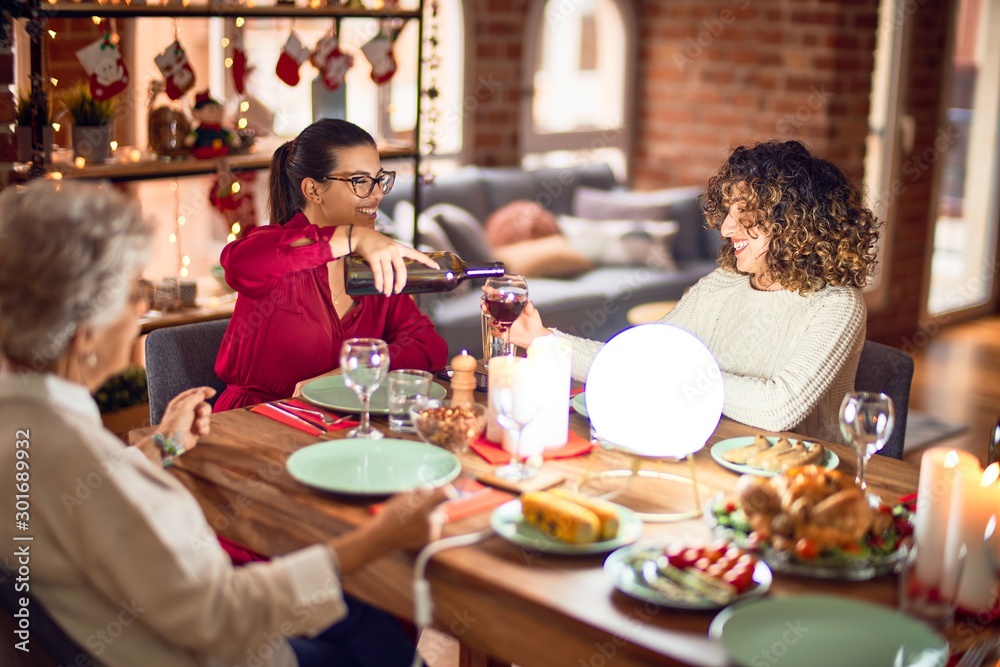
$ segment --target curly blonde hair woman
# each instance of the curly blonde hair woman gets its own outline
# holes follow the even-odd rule
[[[710,181],[703,204],[709,226],[719,230],[724,240],[719,259],[720,267],[693,286],[661,322],[687,330],[708,346],[722,369],[725,389],[724,414],[732,419],[768,431],[792,431],[839,443],[838,409],[845,392],[852,390],[865,335],[866,311],[861,289],[873,274],[879,222],[862,203],[862,195],[831,162],[812,156],[800,142],[770,142],[737,148]],[[537,311],[530,302],[511,328],[511,341],[526,348],[537,336],[554,334],[573,346],[573,377],[584,382],[593,360],[603,344],[545,328]]]
[[[738,147],[709,182],[703,205],[710,227],[721,230],[733,205],[737,204],[741,213],[736,220],[749,237],[763,236],[769,239],[767,251],[762,258],[763,279],[775,281],[783,288],[806,294],[830,285],[862,288],[867,284],[876,264],[875,247],[880,225],[871,211],[864,206],[862,194],[833,163],[811,156],[803,144],[796,141],[781,142],[771,141],[752,148]],[[735,245],[726,244],[720,255],[719,264],[724,268],[740,271]]]

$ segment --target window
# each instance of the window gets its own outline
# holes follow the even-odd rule
[[[630,4],[621,0],[581,0],[571,3],[558,0],[537,0],[529,11],[525,56],[527,62],[525,87],[527,91],[522,112],[522,150],[526,166],[554,165],[597,160],[608,161],[621,177],[625,176],[630,134],[626,119],[630,117],[635,64],[634,52],[636,29]]]

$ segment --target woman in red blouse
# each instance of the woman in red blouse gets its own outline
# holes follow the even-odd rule
[[[342,340],[354,337],[379,337],[389,344],[391,367],[437,370],[446,364],[447,345],[410,297],[399,293],[407,280],[403,258],[412,258],[435,268],[436,264],[425,255],[374,231],[378,203],[393,185],[395,173],[383,171],[374,139],[360,127],[340,119],[323,119],[310,125],[295,139],[278,148],[272,159],[269,181],[269,225],[248,231],[247,236],[224,247],[221,257],[227,283],[240,294],[216,361],[216,374],[228,385],[215,404],[216,412],[291,396],[299,384],[338,368]],[[345,296],[344,275],[341,259],[351,251],[363,255],[373,268],[375,283],[383,295],[356,297]]]

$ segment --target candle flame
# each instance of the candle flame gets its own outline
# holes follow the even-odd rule
[[[944,468],[955,468],[959,465],[960,461],[958,452],[954,450],[950,450],[945,456],[944,461]]]
[[[74,159],[74,165],[78,168],[82,168],[85,166],[86,162],[85,158],[81,156]]]
[[[981,486],[985,488],[994,485],[1000,478],[1000,462],[994,462],[985,469],[982,476]]]

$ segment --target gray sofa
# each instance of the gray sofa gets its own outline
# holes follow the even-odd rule
[[[637,195],[649,210],[679,223],[672,250],[677,270],[664,270],[639,266],[600,266],[570,279],[529,278],[529,292],[546,325],[597,340],[606,340],[627,326],[626,313],[633,306],[654,301],[677,300],[691,284],[714,269],[720,238],[718,232],[705,230],[696,188],[679,188]],[[422,190],[424,211],[439,203],[453,204],[470,213],[480,224],[479,233],[491,213],[514,200],[531,200],[554,213],[601,219],[603,210],[580,210],[579,187],[609,191],[620,189],[608,165],[599,164],[568,168],[527,171],[510,168],[464,168],[452,174],[438,177]],[[478,287],[451,294],[422,297],[418,301],[449,345],[450,355],[465,349],[479,356],[482,346]],[[400,176],[394,189],[385,197],[381,209],[398,221],[398,230],[413,225],[397,205],[412,198],[412,177]],[[470,239],[468,227],[457,234],[450,229],[448,238],[461,256],[466,247],[469,254],[482,254],[485,240]]]

